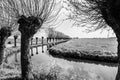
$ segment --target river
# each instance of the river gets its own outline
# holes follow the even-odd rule
[[[55,64],[59,65],[62,69],[65,75],[66,74],[71,74],[71,76],[75,74],[81,78],[80,80],[115,80],[115,79],[117,72],[118,68],[117,70],[117,65],[113,64],[103,64],[99,62],[85,61],[81,61],[83,60],[76,62],[77,61],[72,61],[60,58],[57,58],[53,57],[50,55],[49,54],[47,50],[47,47],[45,46],[42,47],[44,48],[40,47],[32,48],[31,50],[31,54],[33,54],[33,56],[31,56],[32,60],[32,62],[35,64],[33,65],[49,64]],[[13,55],[8,58],[8,62],[11,63],[15,62],[16,59],[15,58],[16,55]],[[20,54],[17,54],[17,61],[21,60],[20,59]],[[82,79],[83,78],[85,79]]]

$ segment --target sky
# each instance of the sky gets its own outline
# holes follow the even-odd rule
[[[89,33],[85,32],[85,28],[81,27],[72,26],[72,22],[71,24],[68,20],[68,22],[64,22],[63,24],[56,28],[56,30],[61,32],[65,34],[70,36],[71,37],[87,38],[104,38],[111,37],[115,37],[115,36],[112,31],[110,32],[109,33],[109,37],[108,35],[108,31],[107,30],[101,31],[103,30],[99,30],[92,32]]]
[[[112,31],[110,32],[109,33],[109,37],[108,35],[108,31],[106,30],[102,30],[104,31],[100,30],[99,30],[92,32],[89,33],[85,32],[85,28],[84,27],[80,27],[79,25],[79,27],[73,26],[73,21],[68,20],[63,22],[61,21],[64,19],[61,19],[65,17],[66,16],[62,14],[59,19],[58,22],[58,24],[54,26],[51,27],[55,28],[55,30],[63,33],[73,38],[75,37],[84,38],[102,38],[115,37],[115,36]],[[40,31],[36,34],[35,34],[34,38],[35,37],[38,36],[36,37],[46,36],[45,32],[46,31],[42,30]]]
[[[90,32],[90,33],[85,32],[85,28],[84,28],[80,26],[79,27],[73,26],[73,23],[75,23],[71,20],[65,20],[67,17],[69,13],[66,9],[63,8],[59,14],[59,18],[55,21],[57,22],[52,22],[56,24],[55,25],[50,27],[56,28],[54,29],[65,34],[71,37],[87,38],[102,38],[115,37],[115,34],[114,36],[113,31],[109,32],[109,37],[108,35],[108,31],[107,30],[101,31],[103,30],[98,30],[94,32]],[[38,36],[42,35],[46,35],[44,32],[44,30],[42,34],[42,32],[38,32],[35,36],[37,35]],[[64,4],[62,4],[62,6],[67,6]]]
[[[55,23],[59,23],[57,25],[53,26],[52,27],[56,28],[54,29],[61,32],[65,34],[70,36],[71,37],[87,38],[107,38],[108,36],[108,31],[107,30],[101,31],[103,30],[98,30],[94,32],[87,33],[85,32],[85,28],[84,28],[80,26],[79,27],[73,26],[73,22],[74,23],[72,20],[68,20],[62,21],[68,17],[65,15],[68,15],[68,12],[64,9],[62,9],[62,10],[59,17],[57,22]],[[109,37],[115,37],[115,34],[114,36],[113,31],[112,31],[110,32],[109,33]]]
[[[71,37],[87,38],[107,38],[108,36],[108,32],[109,31],[105,30],[101,32],[101,30],[98,30],[94,32],[88,33],[85,32],[85,28],[84,28],[80,26],[79,27],[73,26],[73,24],[74,22],[70,20],[64,20],[67,18],[68,12],[67,13],[66,9],[62,9],[60,13],[59,12],[59,17],[55,22],[51,22],[55,24],[54,25],[50,27],[56,28],[54,29],[65,34]],[[46,38],[47,35],[44,30],[39,30],[41,31],[39,31],[33,36],[36,37],[40,37],[45,36]],[[109,37],[114,37],[116,36],[111,33],[113,33],[112,30],[109,34]],[[43,29],[46,28],[48,28],[48,26],[46,27],[47,26],[42,26]]]

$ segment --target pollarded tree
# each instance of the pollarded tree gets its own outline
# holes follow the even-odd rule
[[[21,68],[22,76],[23,80],[30,80],[30,79],[32,75],[31,70],[31,66],[32,68],[31,64],[30,51],[29,53],[30,48],[30,44],[29,44],[31,39],[36,32],[40,29],[43,24],[46,24],[51,22],[55,20],[57,15],[60,10],[61,9],[56,9],[55,11],[56,5],[56,1],[54,0],[2,0],[1,4],[4,5],[4,11],[9,14],[12,18],[12,19],[16,20],[16,21],[19,25],[19,30],[21,33]],[[58,7],[58,4],[57,5]]]
[[[16,30],[15,29],[15,26],[13,22],[12,24],[12,20],[9,18],[12,18],[7,15],[9,14],[6,14],[3,10],[2,12],[3,7],[2,6],[4,5],[1,5],[0,10],[0,67],[3,62],[4,50],[5,46],[5,42],[10,35],[11,35],[12,31]]]
[[[17,47],[17,38],[21,35],[19,31],[17,30],[15,30],[12,34],[14,38],[14,47]]]
[[[12,31],[11,28],[12,27],[4,26],[0,26],[1,27],[0,30],[0,67],[3,62],[4,50],[5,46],[5,42],[9,36],[10,36]]]
[[[120,0],[68,0],[68,1],[72,6],[73,8],[74,6],[75,15],[77,15],[77,20],[78,18],[80,19],[83,14],[84,17],[83,22],[87,23],[88,22],[92,22],[95,26],[92,27],[96,30],[98,29],[105,28],[106,26],[106,24],[112,28],[117,38],[118,44],[118,52],[117,52],[119,64],[120,62]],[[116,78],[116,80],[119,80],[120,78],[120,69],[118,69],[118,74]],[[90,28],[92,28],[91,26]]]
[[[119,23],[120,19],[120,1],[118,0],[109,0],[111,1],[105,0],[83,0],[85,1],[79,0],[68,0],[70,4],[71,4],[74,9],[74,13],[73,13],[74,15],[70,18],[73,19],[74,19],[82,24],[82,23],[87,26],[86,23],[92,23],[92,27],[91,25],[88,27],[94,30],[97,30],[103,28],[107,28],[105,27],[110,26],[113,30],[116,35],[116,36],[118,40],[118,56],[120,60],[120,45],[119,47],[120,43],[120,21]]]

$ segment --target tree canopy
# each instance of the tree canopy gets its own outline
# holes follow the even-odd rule
[[[5,21],[8,20],[12,22],[13,23],[17,23],[18,19],[20,19],[21,15],[24,15],[26,17],[33,16],[38,18],[39,19],[43,19],[41,20],[45,23],[50,23],[50,22],[55,20],[55,18],[57,18],[58,13],[60,9],[56,9],[56,7],[59,8],[55,5],[57,4],[55,0],[1,0],[0,3],[0,13],[1,11],[0,15],[0,19]]]
[[[64,38],[68,39],[71,38],[69,36],[64,34],[64,33],[54,30],[54,28],[48,28],[46,32],[47,32],[48,36],[48,38],[57,38],[66,39]]]
[[[117,3],[113,0],[110,1],[106,0],[67,0],[67,3],[72,9],[69,10],[73,13],[69,16],[70,18],[71,19],[77,22],[77,25],[82,26],[83,26],[87,27],[90,31],[94,31],[98,29],[104,28],[108,28],[108,25],[111,26],[109,23],[108,19],[108,15],[112,20],[111,15],[113,18],[112,14],[114,15],[114,13],[115,13],[114,11],[116,10],[117,12],[117,10],[113,8],[117,8],[117,6],[115,6],[115,3]],[[107,14],[105,13],[108,12]],[[111,10],[115,10],[113,11]],[[114,12],[113,14],[112,12],[113,12]]]

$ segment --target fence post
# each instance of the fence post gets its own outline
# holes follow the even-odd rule
[[[17,53],[15,53],[15,62],[18,62],[17,55]]]
[[[53,38],[53,47],[55,44],[55,38]]]
[[[16,41],[18,37],[17,35],[14,35],[14,47],[18,46],[17,45],[17,41]]]
[[[47,45],[47,50],[48,48],[48,44],[49,46],[48,40],[48,36],[47,39],[46,43]]]
[[[33,45],[33,38],[31,38],[31,45]]]
[[[42,47],[43,45],[43,41],[44,37],[42,37]]]
[[[57,43],[57,37],[56,39],[56,45]]]
[[[44,52],[43,47],[44,43],[43,40],[44,42],[44,37],[42,37],[42,54]]]
[[[47,45],[48,43],[48,37],[46,38],[47,40]]]
[[[36,37],[36,46],[38,43],[38,37]]]
[[[31,50],[31,56],[34,56],[32,47]]]
[[[38,54],[38,47],[36,47],[36,54]]]
[[[51,38],[49,38],[49,42],[51,42]]]

